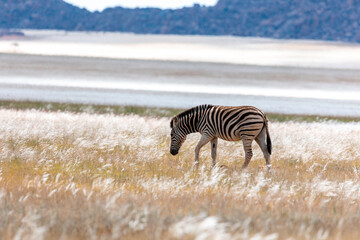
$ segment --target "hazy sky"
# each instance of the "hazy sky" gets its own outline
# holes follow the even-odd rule
[[[67,2],[77,6],[86,8],[91,11],[99,10],[100,11],[104,9],[104,8],[118,6],[133,8],[138,7],[148,7],[169,8],[180,8],[186,6],[191,6],[195,3],[198,3],[202,5],[215,5],[218,0],[100,0],[102,1],[96,0],[64,0]]]

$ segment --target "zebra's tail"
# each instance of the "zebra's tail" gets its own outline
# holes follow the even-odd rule
[[[268,121],[266,117],[265,118],[265,122],[266,134],[267,138],[266,141],[268,153],[271,155],[272,149],[272,145],[270,136],[268,128]]]

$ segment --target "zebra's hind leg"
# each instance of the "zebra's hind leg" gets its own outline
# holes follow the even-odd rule
[[[213,168],[216,164],[216,155],[217,147],[218,137],[217,139],[216,137],[212,139],[211,142],[211,150],[212,164]]]
[[[244,139],[242,140],[245,153],[245,159],[244,163],[242,167],[242,169],[245,169],[248,165],[249,164],[251,159],[253,155],[252,150],[252,142],[253,140],[248,139]]]
[[[266,161],[267,171],[270,172],[271,164],[270,159],[270,155],[267,148],[266,137],[266,132],[265,127],[260,133],[255,139],[255,140],[260,147],[263,153],[264,157]]]
[[[199,163],[199,152],[202,147],[209,142],[212,138],[205,135],[202,135],[200,140],[197,145],[195,149],[195,160],[194,165],[197,167]]]

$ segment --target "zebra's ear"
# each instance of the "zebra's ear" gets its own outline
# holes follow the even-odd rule
[[[170,125],[171,129],[172,128],[177,125],[178,121],[178,119],[179,118],[175,117],[171,120]]]

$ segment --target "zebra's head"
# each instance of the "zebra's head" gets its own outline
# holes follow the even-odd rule
[[[170,152],[173,156],[174,155],[178,154],[178,152],[181,146],[186,139],[186,134],[182,131],[180,126],[178,117],[177,116],[173,118],[170,123],[171,131],[171,139]]]

